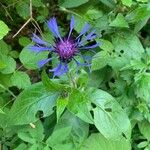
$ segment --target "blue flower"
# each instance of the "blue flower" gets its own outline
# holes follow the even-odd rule
[[[87,22],[84,26],[80,33],[76,38],[72,36],[72,32],[74,28],[75,23],[74,22],[74,16],[72,16],[70,23],[70,30],[67,36],[63,37],[61,37],[56,20],[54,17],[47,21],[47,25],[49,29],[53,34],[55,38],[55,44],[53,44],[53,45],[45,41],[36,35],[34,33],[32,39],[35,44],[34,46],[31,46],[31,50],[36,52],[49,51],[50,53],[54,53],[57,54],[59,60],[59,64],[53,69],[49,71],[52,71],[54,73],[54,77],[56,76],[60,76],[63,74],[68,72],[68,63],[73,60],[74,60],[78,67],[79,66],[88,66],[90,65],[88,61],[89,59],[81,53],[85,53],[83,52],[88,51],[94,52],[93,51],[92,49],[98,47],[99,45],[99,43],[94,42],[94,44],[93,45],[91,41],[95,40],[96,36],[95,30],[90,32],[91,33],[87,33],[90,28],[89,24]],[[52,60],[52,58],[48,58],[38,62],[38,64],[39,68],[43,67],[45,64]],[[84,63],[80,63],[76,58],[77,55],[82,57]],[[83,37],[84,35],[84,39]]]

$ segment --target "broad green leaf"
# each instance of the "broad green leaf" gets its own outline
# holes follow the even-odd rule
[[[135,89],[135,93],[137,97],[143,99],[141,100],[145,100],[148,104],[150,101],[150,91],[149,93],[150,89],[150,77],[149,73],[139,74],[141,73],[137,74],[136,74],[134,78],[135,82],[136,89],[135,87],[134,91]]]
[[[100,42],[101,43],[100,48],[105,51],[110,52],[112,52],[114,50],[114,46],[113,45],[110,41],[103,39],[101,39]]]
[[[32,41],[28,38],[23,36],[19,38],[19,44],[24,47],[30,44],[31,42]]]
[[[123,5],[130,7],[132,4],[132,0],[121,0]]]
[[[57,100],[56,108],[57,107],[56,109],[58,110],[56,110],[57,114],[57,123],[60,117],[64,111],[68,103],[68,96],[67,98],[59,97]]]
[[[110,57],[107,51],[101,51],[99,52],[93,56],[92,63],[92,68],[93,72],[94,70],[98,70],[104,67],[108,64],[108,61]]]
[[[12,86],[11,79],[12,74],[4,74],[0,73],[0,84],[7,88]]]
[[[69,97],[68,106],[67,104],[67,109],[75,115],[77,116],[84,121],[89,123],[93,124],[93,119],[88,108],[88,103],[87,99],[88,100],[86,96],[86,93],[78,91],[79,90],[73,90]]]
[[[130,139],[131,131],[131,125],[129,119],[127,115],[118,103],[111,95],[104,91],[98,89],[92,90],[91,88],[91,91],[87,91],[89,94],[89,99],[92,100],[90,101],[96,105],[96,106],[97,107],[93,108],[94,116],[94,123],[97,128],[103,135],[105,137],[109,139],[113,139],[115,140],[120,139],[124,136],[128,139]]]
[[[43,84],[48,91],[53,92],[57,92],[55,93],[60,92],[67,90],[65,91],[69,90],[69,86],[67,85],[60,84],[57,80],[53,80],[49,78],[45,71],[43,71],[42,74],[42,80]]]
[[[2,64],[3,62],[3,67],[5,68],[1,69],[0,68],[0,72],[4,74],[9,74],[14,72],[16,68],[16,63],[14,59],[12,57],[5,55],[0,54],[0,59]]]
[[[16,8],[16,12],[17,10],[18,15],[24,19],[27,19],[28,18],[30,14],[30,12],[29,8],[30,10],[29,3],[23,2],[21,3],[17,3]]]
[[[62,116],[59,121],[55,128],[53,133],[52,134],[48,139],[46,142],[46,143],[52,147],[57,150],[63,150],[61,149],[68,150],[74,150],[79,149],[80,146],[87,137],[88,136],[88,132],[89,128],[88,124],[84,122],[74,115],[73,114],[66,111]]]
[[[28,74],[24,73],[26,72],[16,71],[11,77],[11,82],[13,86],[17,86],[19,89],[23,89],[28,88],[31,84],[30,78],[29,78]]]
[[[19,144],[16,148],[13,149],[16,150],[26,150],[27,149],[27,145],[24,143]]]
[[[124,27],[129,28],[128,24],[124,17],[120,12],[115,19],[116,20],[113,20],[110,24],[110,26],[115,27]]]
[[[116,34],[112,37],[112,41],[115,48],[115,52],[121,55],[121,51],[123,53],[121,58],[123,58],[123,57],[127,59],[128,60],[132,58],[133,60],[133,57],[136,61],[137,60],[141,59],[141,55],[144,51],[144,49],[140,41],[136,35],[134,33],[130,32],[121,32]]]
[[[148,17],[150,17],[150,9],[148,5],[142,5],[138,7],[132,11],[128,14],[126,16],[126,20],[131,23],[136,23],[143,20],[144,19]]]
[[[96,134],[91,134],[88,139],[84,142],[82,148],[81,146],[80,150],[131,150],[131,145],[129,141],[124,139],[115,141],[112,140],[108,140],[99,133],[94,133]]]
[[[150,123],[149,122],[145,120],[145,121],[138,123],[138,128],[139,126],[140,131],[149,142],[150,138]]]
[[[2,40],[0,40],[0,54],[3,54],[8,55],[8,54],[11,50],[11,46],[7,44],[7,43]]]
[[[45,59],[47,58],[48,52],[36,53],[30,50],[30,48],[28,48],[32,45],[29,45],[24,48],[23,49],[20,54],[20,57],[19,55],[20,60],[24,66],[25,68],[30,69],[37,69],[38,67],[37,65],[40,60]]]
[[[20,132],[18,133],[18,137],[24,141],[32,144],[36,143],[36,140],[30,136],[32,135],[28,134],[30,133]]]
[[[38,111],[42,111],[43,113],[43,117],[49,116],[49,115],[53,113],[53,107],[54,107],[56,102],[55,102],[58,96],[57,94],[54,94],[45,90],[43,84],[39,83],[31,86],[27,89],[25,90],[18,96],[13,105],[10,112],[10,117],[11,123],[17,125],[28,124],[34,122],[38,120],[38,118],[36,115]]]
[[[7,34],[10,30],[6,24],[2,21],[0,19],[0,41],[6,34],[7,36]]]
[[[60,3],[61,7],[69,8],[76,7],[77,7],[88,2],[90,0],[78,0],[74,1],[70,0],[61,0]]]

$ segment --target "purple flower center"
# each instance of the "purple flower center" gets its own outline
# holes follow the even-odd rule
[[[56,48],[56,52],[57,52],[59,56],[62,61],[67,61],[67,62],[71,60],[72,57],[76,54],[77,50],[73,41],[67,40],[63,40],[65,41],[61,41],[57,43]]]

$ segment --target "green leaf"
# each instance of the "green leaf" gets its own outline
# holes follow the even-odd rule
[[[101,43],[100,48],[105,51],[110,52],[112,52],[114,50],[114,46],[113,45],[110,41],[103,39],[101,39],[100,42]]]
[[[70,8],[77,7],[88,2],[90,0],[78,0],[74,1],[70,0],[61,0],[60,3],[61,7]]]
[[[19,44],[24,47],[30,44],[31,42],[32,41],[28,38],[23,36],[19,38]]]
[[[142,21],[148,17],[149,19],[150,15],[150,12],[149,5],[141,5],[135,9],[132,10],[134,11],[132,11],[128,14],[126,16],[127,21],[131,23],[136,23]]]
[[[67,111],[62,115],[62,116],[59,121],[55,127],[54,131],[51,136],[50,136],[46,142],[51,147],[57,150],[63,150],[61,149],[68,150],[75,150],[79,149],[80,146],[87,137],[88,135],[89,128],[88,124],[84,122],[77,117],[71,113]]]
[[[38,142],[41,142],[44,138],[44,129],[42,124],[41,121],[39,121],[33,124],[36,126],[33,128],[29,127],[31,128],[28,130],[29,133],[32,137],[33,138]]]
[[[1,55],[0,53],[0,59],[2,64],[3,62],[3,67],[5,68],[1,69],[0,68],[0,72],[4,74],[9,74],[14,72],[16,68],[16,64],[15,60],[11,57],[6,55]]]
[[[93,119],[88,108],[88,103],[86,95],[86,94],[87,93],[81,92],[78,90],[76,90],[74,89],[71,94],[70,94],[68,103],[67,108],[67,109],[75,115],[77,116],[84,121],[88,123],[94,124],[93,123]]]
[[[143,148],[147,146],[148,145],[148,141],[142,141],[144,142],[140,142],[137,146],[139,148]]]
[[[113,20],[110,24],[110,26],[115,27],[124,27],[129,28],[128,24],[124,17],[120,12],[115,19],[116,20]]]
[[[30,10],[29,3],[23,2],[21,3],[17,3],[16,8],[18,15],[24,19],[27,19],[28,18],[30,14],[30,12],[29,8]]]
[[[8,55],[8,54],[11,50],[11,46],[6,43],[2,40],[0,40],[0,54],[3,54]]]
[[[108,52],[106,51],[100,51],[102,52],[97,52],[99,53],[95,54],[92,60],[92,70],[95,71],[93,70],[98,70],[106,66],[110,57],[109,56]]]
[[[5,114],[5,111],[4,113],[2,109],[0,109],[0,113],[3,114]]]
[[[98,0],[100,1],[107,6],[111,8],[114,8],[115,6],[115,1],[113,0]]]
[[[105,138],[99,133],[94,133],[96,134],[91,134],[88,139],[84,142],[82,148],[81,146],[80,150],[131,150],[131,146],[130,142],[124,139],[115,141],[111,140],[108,140]]]
[[[150,77],[149,73],[139,74],[141,73],[137,74],[136,74],[134,78],[135,80],[135,84],[136,88],[134,90],[137,97],[143,99],[148,103],[150,102],[150,91],[149,93],[150,89]]]
[[[121,51],[123,51],[122,57],[126,57],[126,59],[132,59],[130,58],[137,60],[141,59],[141,55],[144,51],[144,49],[140,41],[136,35],[132,32],[121,32],[117,34],[116,34],[112,37],[112,41],[115,48],[115,52],[119,54],[120,54]]]
[[[7,34],[10,30],[6,24],[2,21],[0,19],[0,41],[6,34],[7,36]]]
[[[130,7],[132,4],[132,0],[121,0],[123,5]]]
[[[45,71],[43,71],[42,74],[42,81],[46,89],[51,92],[57,92],[55,93],[60,92],[67,90],[66,91],[69,89],[70,89],[68,85],[64,85],[59,83],[59,82],[56,81],[58,80],[53,80],[48,77]]]
[[[57,111],[57,123],[60,117],[64,111],[68,103],[68,96],[67,98],[59,97],[57,100],[57,105],[56,103]]]
[[[28,74],[24,73],[26,72],[16,71],[11,77],[11,82],[13,86],[17,86],[19,89],[23,89],[28,88],[31,84],[30,78],[29,78]]]
[[[40,53],[32,52],[29,47],[32,45],[29,45],[24,48],[23,49],[21,52],[19,57],[21,62],[22,62],[25,68],[30,69],[37,69],[38,67],[37,65],[40,60],[45,59],[47,58],[48,52],[44,52]]]
[[[140,131],[149,142],[150,138],[150,123],[148,121],[144,121],[139,123],[138,122],[138,126],[140,130]]]
[[[18,133],[18,137],[24,141],[32,144],[36,143],[36,140],[30,136],[32,135],[28,134],[30,133],[20,132]]]
[[[49,116],[49,115],[53,113],[53,107],[55,106],[55,102],[58,96],[57,94],[54,94],[45,90],[44,86],[40,83],[30,86],[28,89],[25,90],[18,96],[13,105],[10,112],[10,117],[11,123],[16,125],[27,124],[34,122],[38,120],[38,118],[36,115],[38,111],[43,111],[43,117]]]
[[[101,90],[95,89],[94,91],[94,89],[90,91],[86,91],[89,93],[89,98],[93,104],[94,103],[97,106],[93,108],[94,116],[94,123],[97,128],[103,135],[105,137],[109,139],[113,139],[115,140],[120,139],[124,136],[128,139],[130,138],[131,132],[131,125],[129,119],[127,115],[115,99],[110,95],[106,92]]]
[[[16,148],[13,149],[16,150],[26,150],[27,149],[27,145],[24,143],[19,144]]]

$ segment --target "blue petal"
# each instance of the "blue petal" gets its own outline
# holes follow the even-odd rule
[[[92,40],[92,39],[96,38],[95,31],[95,30],[91,31],[86,37],[87,40]]]
[[[68,73],[68,64],[66,63],[62,64],[60,61],[60,64],[55,68],[51,70],[48,71],[53,72],[54,72],[53,78],[56,76],[60,76],[66,73],[67,71]]]
[[[48,43],[44,41],[35,34],[33,34],[32,41],[39,44],[47,45]]]
[[[76,38],[78,38],[84,34],[89,30],[90,26],[88,23],[86,23],[80,33],[78,37]]]
[[[97,43],[91,46],[87,46],[79,47],[79,49],[92,49],[97,47],[101,44]]]
[[[41,68],[42,67],[47,63],[53,59],[51,58],[47,59],[44,59],[38,62],[38,67]]]
[[[33,51],[39,53],[37,52],[47,51],[47,50],[51,51],[55,48],[51,47],[50,49],[50,47],[38,46],[30,46],[29,49]]]
[[[54,18],[51,18],[48,22],[47,21],[48,27],[53,34],[54,36],[58,38],[58,36],[61,40],[60,32],[59,34],[58,26],[56,20],[56,18],[52,17]]]
[[[72,15],[70,23],[70,29],[68,37],[69,38],[71,34],[74,27],[74,23],[75,25],[74,20],[74,16]]]

